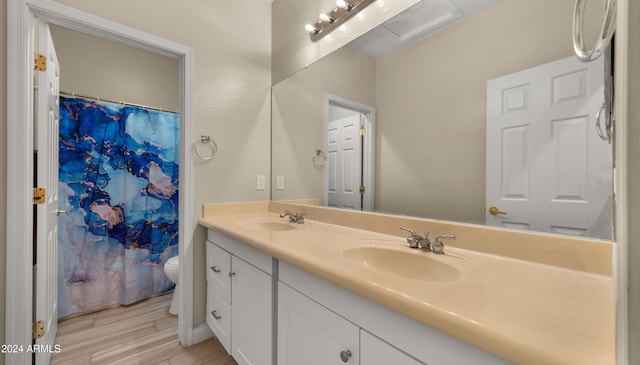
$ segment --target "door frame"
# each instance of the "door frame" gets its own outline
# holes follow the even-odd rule
[[[373,211],[375,206],[374,202],[375,194],[375,108],[371,106],[357,102],[325,92],[324,97],[323,134],[323,146],[327,146],[327,133],[329,122],[330,107],[335,106],[355,111],[362,114],[366,117],[365,126],[366,133],[364,137],[364,159],[363,163],[364,175],[364,185],[366,188],[363,201],[363,211]],[[324,176],[323,195],[324,203],[328,202],[328,174],[325,172]]]
[[[180,165],[179,234],[180,278],[179,325],[178,336],[182,345],[187,346],[194,343],[193,309],[193,236],[196,225],[194,217],[193,200],[194,163],[189,154],[189,148],[193,143],[195,67],[194,49],[50,0],[7,0],[7,104],[7,157],[7,192],[7,208],[11,210],[7,213],[6,250],[6,282],[5,343],[27,347],[32,341],[33,276],[32,255],[33,229],[33,206],[32,202],[34,133],[33,90],[33,25],[35,19],[115,42],[179,61],[180,83]],[[31,353],[25,352],[6,356],[6,364],[31,364]]]

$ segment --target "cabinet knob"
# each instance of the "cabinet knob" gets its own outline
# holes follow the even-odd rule
[[[351,351],[349,350],[345,350],[347,351],[341,351],[340,356],[341,360],[346,363],[347,362],[348,362],[352,355]]]
[[[216,310],[215,310],[211,312],[211,314],[216,320],[220,320],[222,317],[219,315],[218,315]]]
[[[229,277],[231,277],[235,275],[235,272],[229,272],[228,276],[229,274]]]
[[[216,267],[218,266],[211,266],[211,270],[215,273],[219,273],[222,271]]]

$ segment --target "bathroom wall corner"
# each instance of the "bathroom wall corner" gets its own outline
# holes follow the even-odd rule
[[[6,177],[7,172],[6,163],[6,158],[7,154],[6,147],[7,126],[6,113],[4,112],[0,114],[0,138],[3,142],[0,145],[0,246],[0,265],[3,269],[0,272],[0,304],[0,344],[4,344],[5,334],[5,280],[6,274],[5,270],[6,250],[6,215],[7,211],[6,200]],[[0,80],[7,80],[7,68],[6,61],[7,57],[6,30],[6,26],[2,26],[0,30]],[[7,91],[7,86],[5,81],[0,86],[0,110],[6,111]],[[7,2],[3,1],[0,5],[0,19],[6,20]],[[0,365],[4,365],[4,355],[0,353]]]

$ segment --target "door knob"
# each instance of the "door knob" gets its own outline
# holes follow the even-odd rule
[[[508,213],[506,212],[500,211],[496,206],[492,206],[488,209],[489,211],[489,213],[493,215],[500,214],[506,215]]]
[[[62,214],[66,214],[65,215],[67,214],[67,210],[61,209],[56,209],[56,215],[58,216]]]

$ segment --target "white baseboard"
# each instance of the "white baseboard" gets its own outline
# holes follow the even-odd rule
[[[214,335],[213,333],[206,323],[202,323],[202,324],[195,326],[193,330],[193,334],[192,338],[193,342],[192,344],[196,344],[215,336]]]

